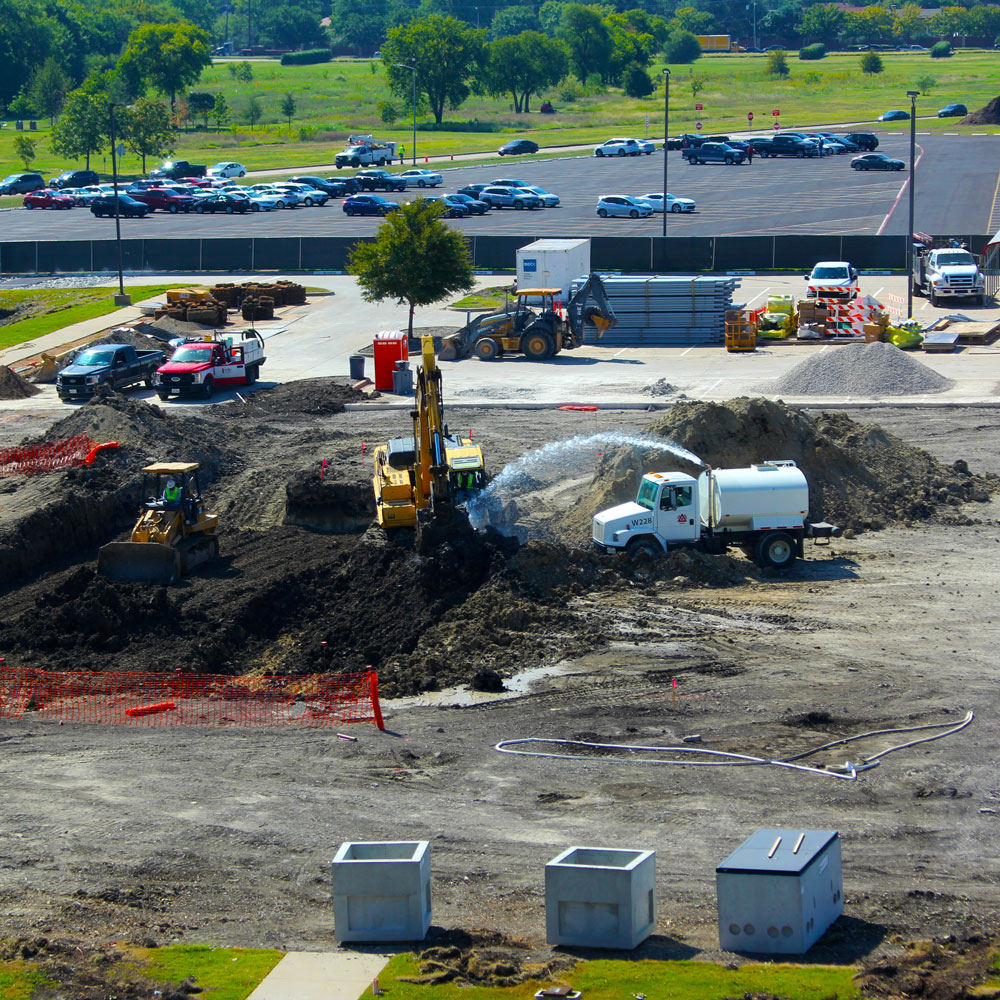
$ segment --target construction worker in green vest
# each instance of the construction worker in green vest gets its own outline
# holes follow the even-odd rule
[[[179,508],[181,499],[181,490],[173,478],[168,478],[163,491],[163,505],[167,508]]]

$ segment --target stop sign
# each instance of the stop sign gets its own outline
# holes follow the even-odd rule
[[[747,117],[748,121],[753,121],[754,117],[754,116],[753,112],[748,112]]]
[[[696,121],[696,129],[701,131],[702,127],[702,122],[698,121],[697,123]]]
[[[778,121],[774,121],[773,127],[776,131],[780,126]]]
[[[695,105],[695,110],[699,111],[703,110],[703,104],[699,103]]]
[[[776,109],[772,111],[772,116],[777,117],[781,116],[780,115],[780,111]]]

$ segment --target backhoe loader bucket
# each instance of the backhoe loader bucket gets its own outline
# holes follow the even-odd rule
[[[176,547],[161,544],[136,542],[113,542],[100,547],[98,558],[98,572],[106,578],[119,582],[146,582],[166,585],[179,580],[182,574],[182,555]]]
[[[457,360],[459,356],[459,336],[458,334],[442,338],[438,359],[442,361],[450,361]]]

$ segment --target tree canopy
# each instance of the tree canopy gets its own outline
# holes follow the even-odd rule
[[[188,23],[173,23],[144,25],[132,32],[118,65],[118,70],[138,94],[145,85],[150,85],[169,96],[173,108],[177,92],[197,81],[203,69],[211,64],[208,32]]]
[[[526,31],[516,36],[501,38],[487,45],[485,63],[481,73],[481,81],[486,92],[493,95],[510,94],[516,113],[530,112],[530,97],[534,94],[541,94],[544,88],[558,84],[568,73],[568,58],[564,44],[535,31]]]

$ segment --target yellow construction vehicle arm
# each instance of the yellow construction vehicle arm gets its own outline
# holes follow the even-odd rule
[[[418,368],[416,382],[416,407],[413,413],[416,460],[414,488],[419,508],[435,501],[447,501],[449,492],[449,483],[443,414],[441,373],[437,366],[434,351],[433,337],[425,336],[421,338],[422,365]]]

